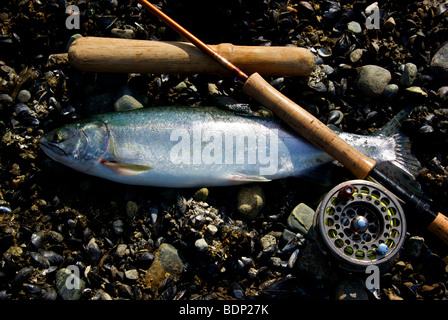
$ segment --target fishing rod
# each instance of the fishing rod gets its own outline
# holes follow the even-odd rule
[[[403,201],[413,207],[425,221],[427,228],[448,245],[448,218],[440,212],[436,213],[431,208],[429,204],[414,194],[410,193],[379,170],[376,166],[376,162],[353,148],[328,127],[311,114],[275,89],[256,72],[249,76],[200,40],[176,22],[147,0],[136,0],[145,8],[156,16],[163,22],[214,60],[244,83],[242,91],[250,96],[272,111],[303,137],[326,152],[343,165],[358,179],[372,178],[387,188]]]

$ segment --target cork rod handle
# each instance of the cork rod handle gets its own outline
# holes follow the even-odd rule
[[[75,40],[69,48],[68,56],[70,64],[79,69],[85,71],[101,72],[148,73],[156,74],[163,73],[189,74],[198,73],[212,73],[230,76],[229,72],[192,44],[187,42],[172,42],[96,37],[82,37]],[[210,46],[213,50],[231,62],[239,66],[249,73],[257,71],[266,75],[299,76],[308,76],[312,71],[314,64],[314,56],[308,49],[296,47],[289,47],[239,46],[228,43],[224,43]]]
[[[365,179],[375,166],[376,162],[359,152],[349,145],[343,140],[333,131],[305,110],[283,95],[262,78],[258,73],[253,73],[245,83],[243,89],[244,92],[271,110],[284,121],[287,123],[306,139],[317,146],[322,149],[344,165],[350,172],[360,179]]]
[[[442,213],[438,213],[436,218],[431,223],[428,227],[428,230],[435,234],[438,237],[446,244],[448,244],[448,218],[444,215]]]

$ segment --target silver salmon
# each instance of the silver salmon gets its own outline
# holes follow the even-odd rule
[[[251,182],[262,182],[289,177],[298,177],[313,174],[320,174],[315,170],[334,159],[308,142],[279,121],[258,117],[241,115],[213,107],[158,107],[97,115],[73,124],[66,125],[43,136],[39,141],[41,148],[52,159],[78,171],[124,184],[165,187],[183,187],[228,186]],[[411,155],[409,139],[398,133],[397,121],[392,120],[378,134],[367,136],[338,132],[341,137],[352,146],[381,165],[386,164],[392,174],[398,173],[412,177],[418,169],[418,161]]]

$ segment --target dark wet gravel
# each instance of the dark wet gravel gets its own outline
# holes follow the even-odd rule
[[[67,43],[72,35],[110,37],[114,28],[132,30],[133,38],[165,41],[178,40],[178,36],[133,1],[68,1],[10,0],[3,3],[0,12],[0,251],[0,300],[62,299],[57,280],[62,269],[75,265],[84,284],[80,299],[128,299],[135,300],[172,299],[255,299],[259,298],[336,299],[339,288],[348,287],[361,298],[375,300],[379,298],[363,289],[364,274],[354,274],[341,270],[325,257],[313,257],[328,266],[323,276],[310,273],[299,266],[305,253],[318,251],[311,240],[300,241],[292,250],[281,251],[288,242],[283,238],[290,212],[301,202],[315,209],[327,189],[302,180],[290,179],[263,184],[264,206],[256,219],[243,219],[236,210],[239,188],[210,188],[205,205],[191,199],[197,190],[124,186],[74,172],[48,159],[37,146],[37,139],[45,132],[91,114],[112,110],[116,92],[126,87],[137,97],[144,97],[145,107],[171,105],[209,105],[214,103],[208,92],[208,83],[215,83],[220,92],[256,109],[260,106],[241,92],[241,86],[233,79],[211,75],[105,74],[83,73],[49,56],[66,52]],[[404,107],[412,107],[412,113],[401,129],[412,139],[414,151],[422,166],[417,178],[436,211],[447,212],[448,125],[447,82],[435,75],[430,66],[432,58],[448,38],[448,16],[442,1],[378,1],[382,23],[378,30],[365,30],[367,1],[236,1],[160,1],[161,9],[209,45],[224,42],[243,45],[288,45],[309,47],[316,52],[316,63],[332,68],[318,85],[310,86],[306,78],[267,78],[283,93],[326,123],[337,123],[343,131],[367,134],[380,128]],[[447,299],[447,247],[424,228],[411,208],[407,208],[408,232],[401,258],[386,272],[382,273],[379,299],[432,300]],[[397,97],[369,99],[361,95],[356,85],[360,67],[372,64],[387,69],[391,75],[390,84],[398,84]],[[182,272],[164,278],[159,287],[148,285],[148,272],[158,260],[158,250],[164,243],[178,249],[186,263]],[[218,233],[204,237],[217,249],[198,253],[195,243],[205,224],[192,218],[195,206],[215,213],[214,221],[223,220]],[[420,88],[425,94],[409,92],[400,81],[405,63],[416,64],[418,72],[412,86]],[[67,30],[65,8],[71,4],[77,4],[81,12],[80,30]],[[340,167],[334,176],[334,185],[351,177]],[[276,247],[263,247],[260,239],[271,234],[276,240]],[[357,21],[363,29],[359,35],[347,30],[347,23]],[[362,59],[352,62],[350,54],[356,49],[363,49]],[[190,89],[179,91],[174,88],[181,82],[189,83]]]

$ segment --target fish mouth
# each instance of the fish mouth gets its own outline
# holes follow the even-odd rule
[[[51,142],[46,138],[43,135],[38,141],[38,143],[42,150],[48,155],[53,158],[53,157],[62,156],[68,156],[67,152],[56,144]]]

